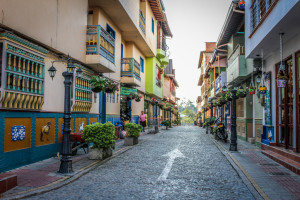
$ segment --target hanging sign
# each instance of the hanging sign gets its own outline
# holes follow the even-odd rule
[[[120,92],[120,94],[126,96],[132,93],[137,94],[137,89],[124,87],[121,87]]]

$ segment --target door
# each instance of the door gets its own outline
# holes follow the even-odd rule
[[[295,151],[298,152],[299,152],[300,142],[300,102],[299,98],[300,82],[300,52],[296,54],[296,87],[296,114],[297,120],[296,125],[297,123],[296,138],[296,146]]]
[[[285,88],[278,88],[276,82],[276,86],[277,106],[276,105],[277,113],[277,123],[276,121],[277,133],[276,142],[278,146],[283,146],[288,149],[293,147],[293,72],[292,67],[293,69],[293,63],[292,58],[290,58],[285,61],[285,74],[288,75],[288,80]],[[279,63],[276,67],[276,74],[278,73],[279,69]]]

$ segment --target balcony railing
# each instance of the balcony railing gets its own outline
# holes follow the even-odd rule
[[[115,60],[115,39],[99,25],[88,25],[87,28],[86,50],[86,55],[101,55],[114,64]]]
[[[219,85],[220,81],[220,75],[215,81],[215,93],[219,93],[218,92],[220,88],[220,83]]]
[[[140,9],[139,14],[139,26],[144,34],[145,34],[145,18],[143,13]]]
[[[161,49],[165,51],[167,50],[166,39],[164,36],[158,36],[157,45],[157,49]]]
[[[251,11],[250,17],[251,31],[252,31],[257,27],[260,22],[266,15],[266,14],[270,8],[276,1],[277,0],[252,0]]]
[[[232,54],[228,57],[228,61],[226,62],[228,62],[228,66],[230,66],[232,63],[238,56],[246,54],[245,53],[244,46],[241,46],[239,43],[233,51]]]
[[[140,64],[133,58],[123,58],[121,61],[122,68],[121,69],[121,77],[133,77],[140,81],[141,81],[140,74]]]
[[[156,76],[156,85],[159,87],[161,87],[161,80],[159,80]]]

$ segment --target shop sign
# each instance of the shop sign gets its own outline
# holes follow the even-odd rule
[[[137,89],[124,87],[121,87],[120,92],[120,94],[126,96],[132,93],[137,94]]]

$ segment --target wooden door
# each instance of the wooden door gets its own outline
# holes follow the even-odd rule
[[[291,58],[285,61],[285,73],[287,74],[289,79],[288,78],[287,84],[285,88],[277,88],[277,82],[276,84],[277,108],[277,120],[276,124],[277,128],[277,137],[276,141],[277,145],[283,146],[286,148],[292,148],[293,146],[293,91],[293,62]],[[279,69],[279,63],[276,67],[276,74],[278,73]]]
[[[299,51],[296,55],[296,89],[296,118],[297,116],[296,121],[297,126],[296,133],[296,146],[295,151],[298,152],[300,151],[299,146],[300,148],[300,102],[299,98],[300,82],[300,53]]]

